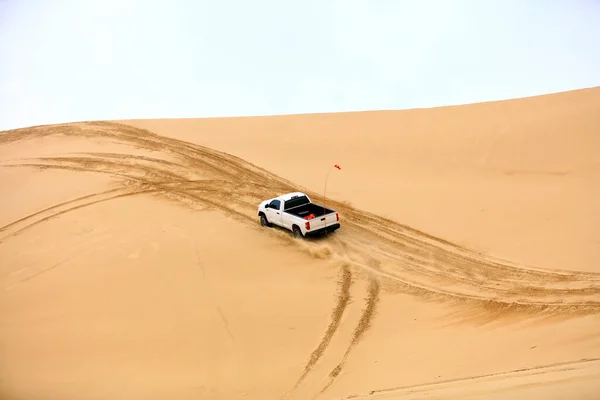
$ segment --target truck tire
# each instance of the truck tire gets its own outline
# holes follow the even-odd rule
[[[303,236],[301,231],[299,227],[295,225],[293,227],[293,234],[295,239],[303,239]]]
[[[261,214],[260,217],[260,222],[261,226],[266,227],[270,227],[273,225],[269,223],[265,215],[263,214]]]

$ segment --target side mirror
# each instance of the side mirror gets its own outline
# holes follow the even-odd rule
[[[266,210],[268,208],[270,208],[270,204],[266,204],[265,206]]]

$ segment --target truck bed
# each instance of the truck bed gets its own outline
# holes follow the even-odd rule
[[[284,211],[285,212],[298,217],[310,219],[323,216],[335,212],[332,210],[324,207],[313,203],[310,203],[295,207]]]

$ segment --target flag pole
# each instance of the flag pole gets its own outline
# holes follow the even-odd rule
[[[326,213],[326,193],[328,178],[332,168],[336,168],[339,170],[341,170],[341,168],[337,163],[329,168],[326,174],[324,189],[324,198],[323,202],[324,212],[324,216]],[[325,229],[327,226],[326,227],[327,222],[325,218],[325,220]]]

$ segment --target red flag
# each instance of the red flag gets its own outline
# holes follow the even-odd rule
[[[341,167],[338,165],[336,164],[333,166],[339,170],[341,170]]]

